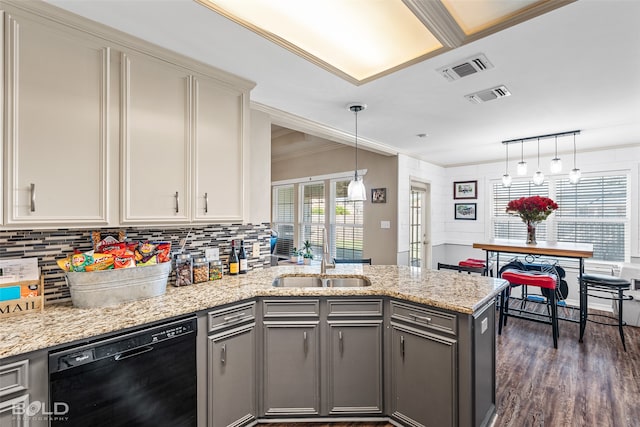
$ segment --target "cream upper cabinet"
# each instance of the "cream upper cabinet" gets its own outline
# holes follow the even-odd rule
[[[243,145],[245,134],[243,126],[246,112],[246,97],[242,91],[224,87],[219,83],[203,77],[195,77],[194,82],[194,120],[193,135],[194,139],[193,162],[194,183],[193,200],[193,221],[243,221],[243,192],[244,188]]]
[[[98,40],[62,25],[5,11],[4,22],[5,91],[3,105],[5,116],[3,136],[6,140],[5,223],[11,225],[30,224],[108,224],[108,194],[107,147],[109,123],[109,71],[110,49]]]
[[[135,53],[123,53],[121,59],[121,193],[121,222],[137,224],[158,223],[182,223],[190,221],[191,197],[190,174],[191,106],[192,78],[185,70],[149,56]]]

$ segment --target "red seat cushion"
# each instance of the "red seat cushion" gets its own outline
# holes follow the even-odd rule
[[[478,259],[469,258],[463,261],[460,261],[458,265],[463,267],[484,268],[485,266],[485,261]]]
[[[514,270],[509,269],[504,271],[501,275],[502,278],[508,281],[513,285],[520,285],[537,286],[542,288],[555,289],[556,287],[556,279],[554,275],[530,271]]]

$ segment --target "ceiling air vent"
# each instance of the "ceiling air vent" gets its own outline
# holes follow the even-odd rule
[[[481,91],[464,96],[472,103],[478,104],[497,99],[505,97],[512,95],[507,88],[503,85],[497,87]]]
[[[477,54],[460,62],[439,68],[437,71],[438,72],[449,81],[452,81],[493,68],[494,67],[488,60],[484,54]]]

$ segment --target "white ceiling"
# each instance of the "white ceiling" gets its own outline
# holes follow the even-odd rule
[[[359,115],[359,134],[366,146],[369,141],[384,145],[390,152],[401,152],[438,165],[447,166],[504,160],[504,147],[500,141],[578,129],[582,131],[577,140],[578,151],[640,144],[640,14],[640,0],[580,0],[528,21],[360,86],[356,86],[249,31],[191,0],[46,0],[55,5],[256,82],[250,98],[255,102],[349,134],[353,133],[354,119],[346,104],[356,101],[368,104],[368,109]],[[483,53],[496,68],[452,82],[447,81],[434,70],[478,53]],[[504,84],[513,95],[477,106],[465,99],[463,95]],[[558,139],[560,154],[572,151],[572,137]],[[553,153],[553,142],[540,142],[540,155]],[[525,158],[536,155],[535,142],[525,145]],[[513,159],[520,155],[514,146]],[[426,132],[426,139],[416,136]]]

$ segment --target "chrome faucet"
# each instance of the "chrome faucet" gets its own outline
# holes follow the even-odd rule
[[[321,274],[325,274],[327,268],[335,268],[335,263],[331,262],[328,242],[326,228],[323,228],[323,252],[321,262]]]

